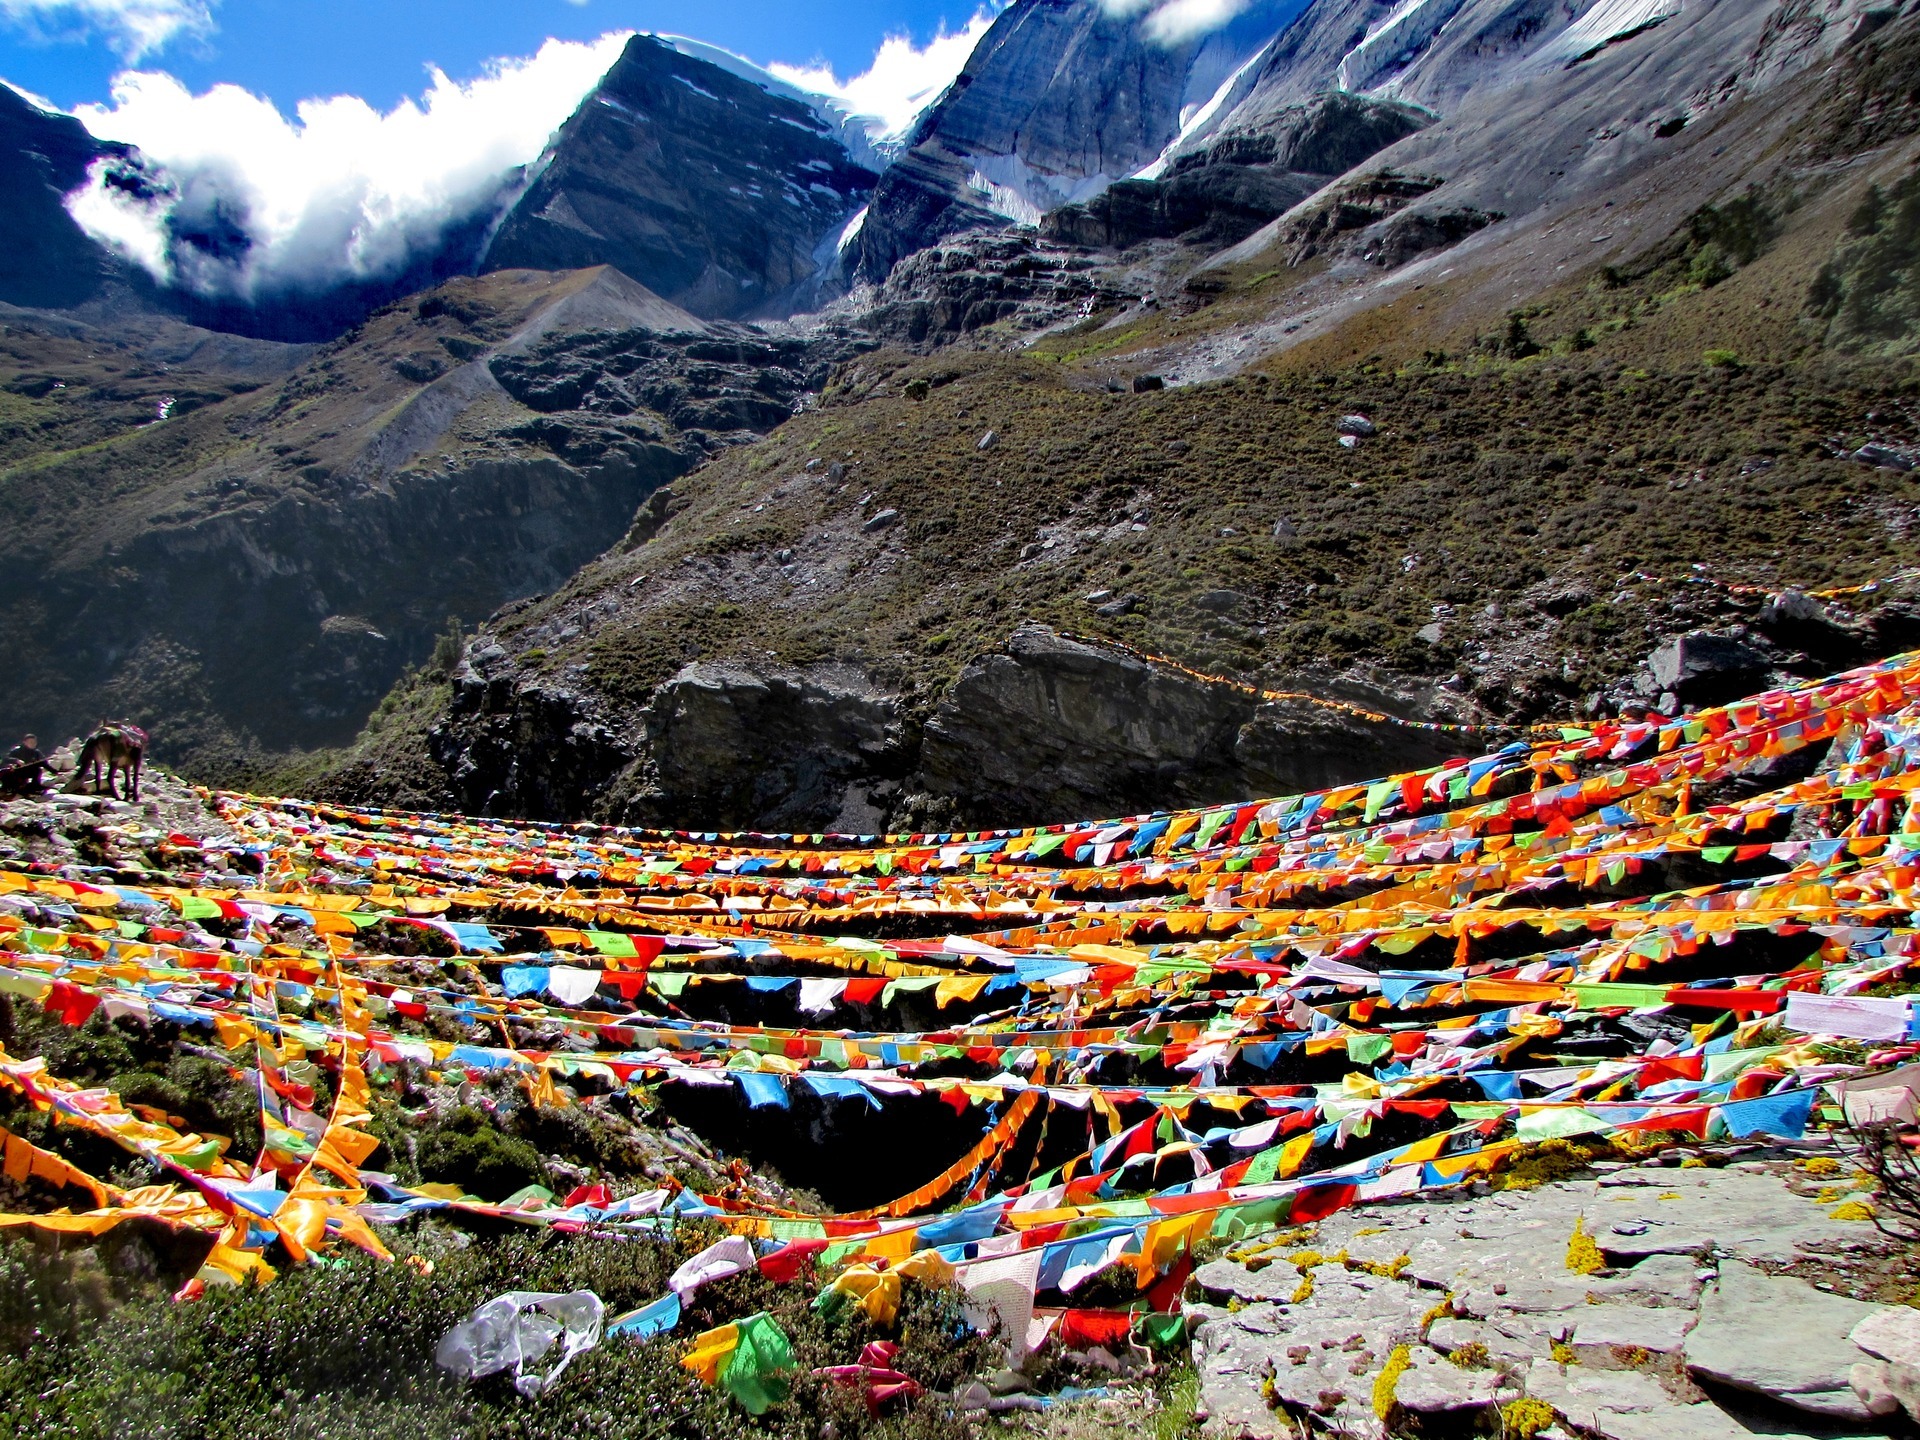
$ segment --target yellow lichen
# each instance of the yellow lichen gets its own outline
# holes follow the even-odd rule
[[[1796,1166],[1806,1174],[1818,1177],[1835,1175],[1841,1172],[1842,1166],[1838,1160],[1827,1156],[1809,1156],[1795,1162]]]
[[[1651,1361],[1651,1353],[1643,1347],[1632,1345],[1621,1345],[1612,1347],[1612,1355],[1616,1361],[1627,1368],[1636,1369],[1643,1367]]]
[[[1839,1206],[1830,1213],[1832,1219],[1844,1221],[1871,1221],[1876,1213],[1872,1206],[1861,1201],[1853,1200]]]
[[[1509,1402],[1501,1411],[1503,1435],[1514,1440],[1527,1440],[1554,1423],[1556,1413],[1548,1403],[1531,1397],[1524,1397]]]
[[[1420,1322],[1420,1332],[1423,1338],[1433,1323],[1444,1318],[1452,1318],[1454,1314],[1452,1302],[1454,1297],[1452,1292],[1448,1290],[1442,1300],[1422,1315]]]
[[[1550,1356],[1553,1361],[1562,1365],[1571,1365],[1577,1363],[1577,1354],[1572,1346],[1562,1341],[1556,1341],[1551,1345]]]
[[[1395,1347],[1375,1381],[1372,1394],[1372,1406],[1377,1417],[1384,1422],[1390,1417],[1397,1403],[1397,1385],[1400,1378],[1411,1365],[1411,1352],[1407,1345],[1403,1344]]]
[[[1366,1273],[1383,1278],[1397,1279],[1401,1273],[1411,1262],[1411,1256],[1404,1253],[1389,1261],[1362,1261],[1348,1258],[1343,1262],[1348,1270]]]
[[[1299,1244],[1311,1235],[1311,1227],[1296,1227],[1252,1241],[1226,1252],[1225,1258],[1246,1265],[1251,1269],[1273,1262],[1276,1252]]]
[[[1490,1365],[1490,1352],[1484,1343],[1476,1341],[1456,1348],[1449,1352],[1447,1359],[1458,1368],[1467,1369],[1484,1369]]]
[[[1706,1168],[1707,1164],[1706,1160],[1698,1156],[1686,1156],[1681,1162],[1680,1168]]]
[[[1583,1218],[1578,1219],[1569,1241],[1565,1263],[1567,1270],[1575,1274],[1588,1275],[1596,1273],[1605,1268],[1605,1260],[1598,1246],[1585,1230]]]

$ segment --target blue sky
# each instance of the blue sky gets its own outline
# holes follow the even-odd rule
[[[0,0],[0,76],[65,108],[108,99],[110,78],[136,60],[138,68],[166,70],[195,92],[226,81],[268,98],[287,113],[303,98],[352,93],[381,111],[426,88],[430,65],[458,80],[474,76],[489,58],[532,55],[547,38],[587,40],[612,30],[653,30],[687,34],[763,62],[826,63],[843,78],[867,69],[887,35],[905,33],[922,46],[944,26],[957,31],[981,8],[978,0],[585,0],[255,0],[4,0]],[[168,37],[142,52],[142,37]]]

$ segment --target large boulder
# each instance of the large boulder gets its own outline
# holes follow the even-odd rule
[[[1055,820],[1248,799],[1338,784],[1431,764],[1475,749],[1474,736],[1396,723],[1382,714],[1386,706],[1420,709],[1423,699],[1332,676],[1302,678],[1301,687],[1356,702],[1348,705],[1317,704],[1305,699],[1262,701],[1249,691],[1199,680],[1035,627],[1016,632],[1003,650],[970,661],[925,726],[920,782],[930,794],[948,799],[963,819],[1005,824],[1020,818]]]
[[[1686,1338],[1685,1361],[1695,1376],[1759,1394],[1813,1414],[1849,1422],[1867,1422],[1875,1418],[1851,1387],[1851,1367],[1869,1357],[1847,1337],[1881,1307],[1819,1291],[1798,1277],[1770,1275],[1751,1264],[1727,1260],[1702,1299],[1699,1323]]]
[[[1201,683],[1117,653],[1085,645],[1039,629],[1017,631],[1002,651],[977,658],[965,667],[927,724],[922,753],[923,780],[932,793],[950,799],[963,817],[1052,820],[1246,797],[1246,783],[1233,754],[1237,737],[1257,706],[1243,693]]]
[[[1431,730],[1382,718],[1384,698],[1369,695],[1368,701],[1349,710],[1298,698],[1262,703],[1252,714],[1235,739],[1234,756],[1253,794],[1296,793],[1434,765],[1481,748],[1485,738],[1468,733]]]
[[[738,665],[693,664],[658,689],[648,712],[647,731],[658,789],[656,805],[663,817],[703,817],[702,826],[869,833],[885,829],[886,809],[910,763],[912,732],[898,698],[876,690],[855,672],[769,673]]]
[[[1741,637],[1707,631],[1694,631],[1661,644],[1647,659],[1646,667],[1658,689],[1674,693],[1686,701],[1711,704],[1749,693],[1768,668],[1767,657]]]
[[[1855,1364],[1849,1375],[1857,1398],[1875,1415],[1890,1415],[1902,1407],[1911,1419],[1920,1419],[1920,1311],[1908,1306],[1881,1308],[1855,1326],[1849,1337],[1852,1343],[1875,1358]]]

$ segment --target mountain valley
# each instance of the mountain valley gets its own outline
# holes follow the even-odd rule
[[[545,45],[379,111],[355,94],[301,104],[129,70],[72,115],[0,87],[0,656],[0,998],[0,1434],[82,1440],[1103,1440],[1913,1440],[1920,1420],[1920,0],[988,0],[964,31],[888,35],[865,75],[753,62],[687,36],[578,33],[603,13],[461,5],[460,25],[539,24]],[[178,36],[241,73],[246,0],[224,0]],[[344,43],[407,50],[425,6],[364,10]],[[91,17],[154,6],[0,5],[0,30]],[[867,9],[784,4],[810,26],[871,38]]]
[[[1853,3],[1269,5],[1181,46],[1089,4],[1022,1],[1002,14],[948,93],[890,148],[859,143],[843,115],[691,44],[637,37],[524,180],[465,275],[371,310],[323,344],[240,338],[102,252],[84,298],[9,312],[6,565],[0,619],[19,664],[8,719],[52,734],[117,710],[153,718],[160,752],[193,773],[348,797],[541,816],[858,830],[1148,806],[1167,786],[1198,803],[1414,764],[1365,722],[1259,696],[1303,691],[1414,719],[1493,727],[1662,702],[1655,652],[1697,631],[1734,657],[1726,676],[1809,674],[1905,644],[1915,628],[1905,580],[1783,613],[1766,597],[1902,574],[1916,518],[1908,292],[1919,18]],[[1134,655],[1166,655],[1226,686],[1146,667]]]

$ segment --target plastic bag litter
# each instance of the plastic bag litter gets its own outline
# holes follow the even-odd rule
[[[603,1334],[604,1304],[593,1291],[580,1290],[563,1294],[511,1291],[484,1304],[443,1336],[436,1350],[436,1364],[463,1378],[474,1379],[511,1368],[516,1391],[528,1399],[551,1387],[575,1356],[598,1345]],[[564,1344],[558,1361],[543,1373],[525,1369],[552,1351],[558,1341]]]

